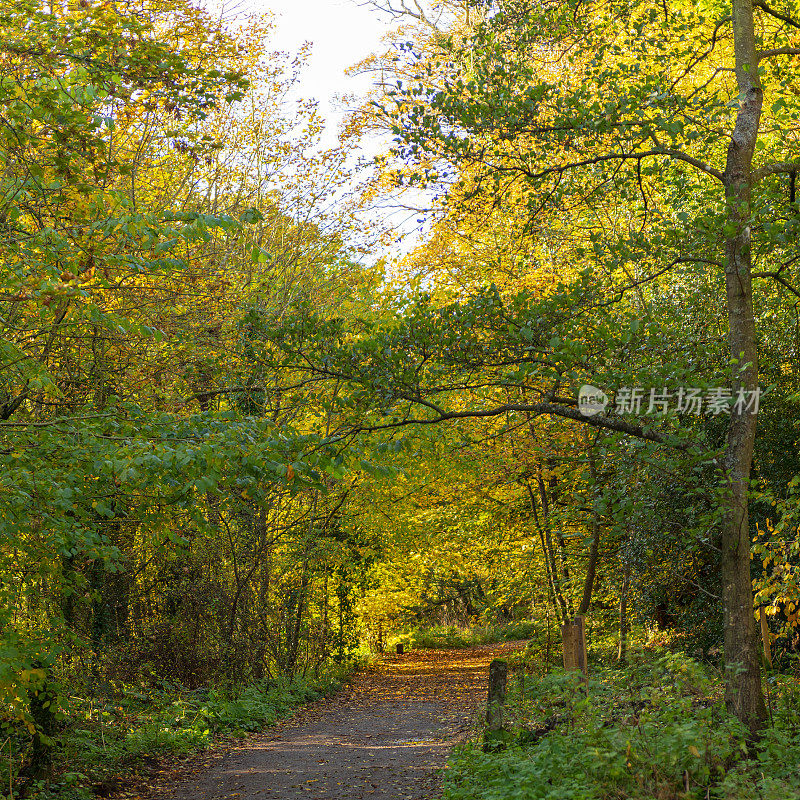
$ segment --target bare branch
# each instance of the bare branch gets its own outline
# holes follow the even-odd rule
[[[399,4],[395,6],[390,0],[383,2],[379,0],[369,0],[358,4],[362,6],[370,6],[397,19],[407,17],[415,20],[425,25],[436,32],[442,32],[436,21],[431,20],[418,0],[411,0],[413,7],[405,0],[399,0]]]

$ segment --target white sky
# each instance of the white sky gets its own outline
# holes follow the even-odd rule
[[[272,49],[296,52],[304,42],[312,42],[311,59],[301,78],[300,93],[305,97],[312,97],[320,101],[320,109],[329,123],[328,136],[332,139],[341,116],[333,102],[335,95],[364,94],[369,88],[371,79],[369,75],[345,76],[345,70],[372,53],[382,50],[381,37],[391,28],[393,20],[390,16],[366,4],[360,4],[354,0],[245,0],[246,7],[258,12],[269,11],[276,13],[277,30],[269,42]]]
[[[373,53],[386,51],[388,44],[383,37],[397,26],[397,19],[362,0],[232,0],[207,0],[212,4],[224,3],[235,8],[237,13],[270,12],[275,15],[275,29],[268,43],[270,49],[295,53],[306,41],[312,45],[310,59],[301,75],[296,96],[319,100],[321,114],[327,122],[326,133],[321,143],[324,148],[337,144],[337,131],[346,111],[336,97],[354,95],[358,98],[367,94],[374,79],[373,74],[345,75],[346,70]],[[372,210],[397,231],[399,247],[407,252],[418,239],[414,212],[388,206]],[[389,142],[378,137],[368,137],[361,140],[361,154],[369,158],[384,150]],[[357,98],[351,105],[359,105]]]

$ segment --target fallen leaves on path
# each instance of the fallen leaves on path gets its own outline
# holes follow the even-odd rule
[[[163,800],[291,800],[304,797],[322,800],[431,800],[438,796],[442,770],[451,746],[473,730],[485,701],[488,665],[492,659],[519,648],[519,642],[457,650],[423,650],[387,656],[380,662],[354,676],[349,685],[332,697],[315,702],[291,717],[262,732],[172,767],[168,772],[153,776],[149,786],[115,795],[120,798],[159,798]]]

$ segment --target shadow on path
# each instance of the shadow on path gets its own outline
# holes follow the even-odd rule
[[[298,714],[231,749],[211,769],[155,795],[161,800],[292,800],[299,797],[320,800],[433,800],[439,793],[441,774],[451,747],[469,732],[485,699],[488,665],[492,658],[520,647],[518,642],[459,650],[429,650],[389,656],[379,665],[356,675],[352,683],[332,698],[315,703]]]

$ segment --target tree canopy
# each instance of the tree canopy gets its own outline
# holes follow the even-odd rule
[[[270,18],[223,21],[191,3],[3,3],[0,60],[0,723],[15,749],[7,775],[26,787],[49,771],[56,741],[54,721],[77,713],[68,700],[169,678],[192,692],[213,684],[295,679],[347,662],[363,644],[382,651],[388,636],[431,625],[531,624],[551,636],[580,615],[597,641],[610,637],[622,663],[634,628],[707,660],[723,652],[727,709],[757,738],[766,721],[757,608],[763,605],[782,668],[798,655],[798,278],[797,134],[800,112],[793,67],[800,52],[800,10],[794,3],[476,0],[383,8],[401,21],[400,45],[362,65],[384,75],[369,101],[353,112],[338,147],[322,147],[323,120],[314,101],[290,102],[305,60],[269,50]],[[399,194],[417,209],[425,234],[408,254],[393,251],[391,232],[366,209]],[[359,142],[379,131],[393,141],[370,170],[358,168]]]

